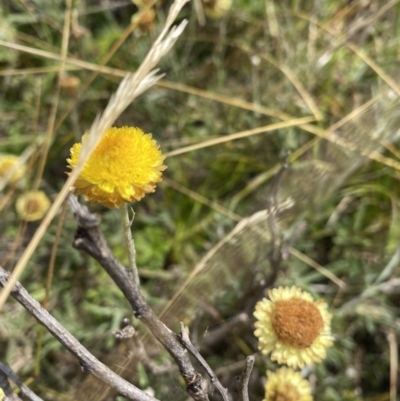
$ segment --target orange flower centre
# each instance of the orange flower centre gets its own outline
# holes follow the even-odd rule
[[[26,205],[26,213],[32,214],[30,213],[35,213],[41,210],[40,202],[35,199],[29,199]]]
[[[319,335],[323,327],[323,320],[320,312],[314,303],[297,298],[289,300],[283,300],[275,302],[275,309],[272,318],[272,324],[278,339],[285,344],[301,348],[307,348],[311,346],[313,342]]]
[[[268,400],[271,401],[297,401],[300,397],[299,393],[297,389],[294,385],[290,383],[286,383],[277,386],[277,389],[270,394],[269,395]]]

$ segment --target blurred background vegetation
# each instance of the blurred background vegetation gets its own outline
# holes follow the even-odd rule
[[[336,340],[323,364],[306,369],[317,401],[349,400],[395,401],[398,374],[398,347],[400,290],[399,271],[400,250],[399,181],[400,175],[399,120],[400,7],[398,0],[308,0],[256,1],[236,0],[221,18],[204,17],[201,2],[186,5],[179,17],[189,19],[189,26],[160,66],[167,77],[132,103],[115,124],[137,126],[152,134],[167,155],[165,178],[155,193],[132,205],[136,214],[133,229],[144,295],[172,329],[178,332],[180,320],[189,325],[196,344],[226,386],[234,388],[234,377],[241,372],[246,354],[257,354],[257,363],[250,382],[251,399],[262,400],[265,371],[277,366],[258,353],[252,325],[253,293],[259,294],[282,253],[274,285],[297,285],[328,302],[334,317],[332,327]],[[129,1],[78,0],[70,2],[39,0],[2,0],[0,15],[0,153],[27,156],[28,173],[18,182],[6,186],[1,195],[0,264],[11,271],[39,224],[22,222],[15,209],[16,199],[30,189],[40,188],[53,200],[65,181],[69,150],[102,111],[124,75],[138,67],[162,27],[170,1],[156,1],[147,19],[136,20],[140,6]],[[161,369],[170,363],[168,355],[149,339],[145,328],[132,318],[139,335],[131,344],[117,341],[113,334],[131,314],[128,304],[99,265],[71,247],[76,225],[68,209],[53,221],[20,279],[37,301],[45,301],[52,253],[55,257],[53,278],[48,296],[48,310],[99,359],[142,388],[149,388],[161,400],[186,400],[178,372]],[[44,400],[112,400],[117,396],[80,369],[79,363],[11,299],[0,312],[0,360],[8,363]],[[127,263],[119,212],[98,206],[90,208],[101,216],[103,232],[120,261]],[[276,216],[231,232],[242,219],[280,204],[293,204]],[[67,43],[69,61],[60,77],[62,42]],[[215,333],[229,322],[233,325],[222,338],[215,338]],[[235,324],[235,318],[244,311],[250,319]],[[70,31],[64,31],[64,19],[71,18]],[[242,139],[228,136],[242,131]],[[107,71],[95,71],[105,63]]]

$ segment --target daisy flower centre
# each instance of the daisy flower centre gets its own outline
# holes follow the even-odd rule
[[[272,318],[272,325],[279,340],[288,345],[295,346],[299,348],[307,348],[311,346],[320,333],[324,326],[323,319],[319,310],[313,303],[300,299],[295,298],[288,300],[281,300],[276,302],[274,312]]]
[[[39,202],[35,199],[29,199],[26,205],[26,212],[29,213],[37,213],[41,208]]]

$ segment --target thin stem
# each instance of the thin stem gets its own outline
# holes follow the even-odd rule
[[[237,385],[239,392],[240,401],[249,401],[248,388],[249,379],[254,365],[255,360],[255,356],[251,355],[246,357],[246,363],[241,376],[237,378]]]
[[[131,227],[134,217],[134,211],[133,214],[132,220],[130,220],[129,215],[128,207],[126,203],[124,203],[122,208],[120,209],[121,213],[121,217],[123,226],[124,235],[127,247],[129,264],[130,272],[133,278],[135,284],[138,286],[140,285],[140,280],[136,263],[136,255],[135,244],[132,235],[131,231]]]

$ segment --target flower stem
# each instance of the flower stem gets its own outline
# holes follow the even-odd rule
[[[133,280],[138,287],[140,284],[140,280],[136,263],[136,253],[135,246],[131,231],[131,226],[133,221],[134,215],[133,210],[133,217],[130,221],[128,207],[125,202],[120,210],[125,238],[128,252],[129,266],[129,272],[132,276]]]

